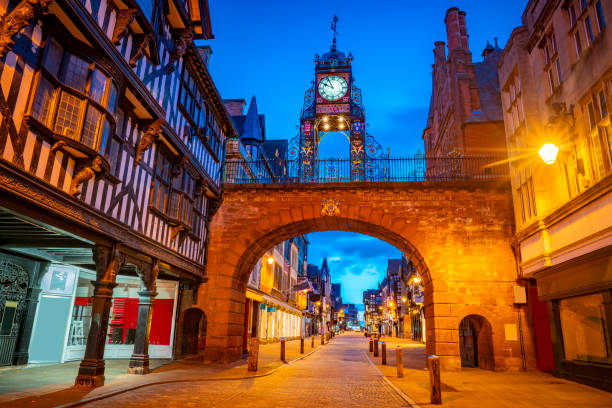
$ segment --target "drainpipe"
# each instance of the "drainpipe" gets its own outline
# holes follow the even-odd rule
[[[521,352],[522,368],[524,371],[527,369],[526,362],[526,356],[522,323],[521,306],[517,304],[518,310],[518,317],[519,339]],[[520,264],[520,251],[518,243],[516,241],[512,241],[511,247],[514,257],[517,276],[517,282],[520,282],[522,279],[522,273],[519,266]],[[528,293],[526,293],[527,297],[528,300]]]

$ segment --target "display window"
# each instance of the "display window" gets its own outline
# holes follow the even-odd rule
[[[140,282],[139,278],[133,277],[117,276],[117,285],[113,291],[112,304],[109,316],[109,320],[105,350],[105,358],[129,358],[132,353],[135,340],[138,318]],[[156,358],[171,358],[174,329],[174,317],[176,312],[177,282],[172,281],[158,280],[157,285],[157,295],[154,300],[149,341],[149,356]],[[91,282],[95,277],[86,272],[81,272],[78,279],[64,359],[73,360],[83,358],[92,316],[92,299],[94,288]]]
[[[604,297],[603,292],[559,300],[559,310],[562,329],[565,356],[566,360],[576,360],[611,364],[612,360],[606,338],[607,330],[604,309]]]

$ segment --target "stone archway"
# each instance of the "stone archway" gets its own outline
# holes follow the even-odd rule
[[[467,315],[462,319],[459,325],[459,338],[461,361],[462,367],[478,367],[484,369],[491,370],[495,370],[495,365],[493,345],[493,334],[491,325],[487,319],[480,315]]]
[[[497,318],[491,324],[497,327],[506,323],[516,324],[516,316],[512,309],[512,286],[516,278],[515,260],[511,247],[513,229],[511,197],[507,183],[487,181],[463,182],[387,183],[303,184],[296,186],[281,184],[247,185],[229,185],[225,187],[223,203],[210,225],[207,271],[208,281],[200,287],[199,304],[210,318],[205,359],[213,361],[233,361],[242,358],[242,338],[246,284],[250,273],[258,258],[274,245],[297,235],[318,231],[339,230],[361,233],[384,240],[406,254],[416,266],[424,284],[427,353],[440,355],[443,369],[459,369],[461,364],[458,332],[459,310],[471,305],[483,305]],[[522,356],[512,354],[504,360],[505,367],[520,367]],[[501,348],[515,350],[520,349],[502,341],[497,345],[501,355]]]
[[[181,353],[183,355],[191,355],[198,354],[198,350],[205,349],[206,343],[206,317],[203,311],[198,308],[188,308],[183,314]]]

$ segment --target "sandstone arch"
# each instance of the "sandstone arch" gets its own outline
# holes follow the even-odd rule
[[[223,203],[211,223],[207,267],[208,282],[201,286],[198,298],[209,319],[206,359],[214,361],[233,361],[242,357],[241,339],[246,285],[249,274],[258,257],[277,243],[297,235],[316,231],[339,230],[363,233],[386,241],[407,254],[415,264],[422,277],[425,288],[425,308],[427,339],[427,352],[440,355],[444,369],[459,369],[460,363],[457,313],[459,308],[471,305],[485,305],[493,311],[496,318],[492,323],[514,321],[516,317],[512,309],[512,285],[516,279],[515,262],[511,247],[513,232],[511,197],[507,183],[484,181],[461,183],[391,183],[303,184],[295,187],[279,184],[226,186]],[[338,205],[339,215],[324,215],[322,202],[332,200]],[[506,355],[500,365],[509,367],[520,366],[520,355]],[[498,347],[512,349],[509,345],[502,343]]]

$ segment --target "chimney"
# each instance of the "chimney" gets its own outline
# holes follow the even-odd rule
[[[223,102],[230,116],[239,116],[244,115],[244,109],[246,105],[246,101],[243,99],[224,99]]]
[[[447,61],[446,60],[445,47],[445,43],[441,41],[437,41],[433,44],[435,45],[434,52],[434,59],[435,63],[438,63],[438,61],[443,62]]]
[[[197,48],[199,53],[207,68],[209,67],[210,57],[212,53],[212,50],[210,46],[206,45],[202,46],[198,46]]]
[[[468,38],[465,17],[465,12],[461,11],[456,7],[452,7],[447,10],[445,20],[449,52],[455,49],[469,50],[468,43]]]

